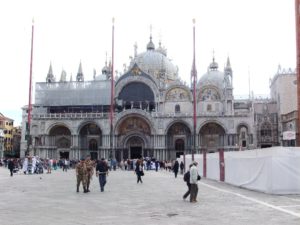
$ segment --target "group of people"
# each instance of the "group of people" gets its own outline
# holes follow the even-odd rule
[[[77,187],[76,191],[79,192],[80,184],[82,184],[83,192],[86,193],[90,192],[90,182],[94,173],[94,169],[95,165],[94,161],[91,160],[90,156],[87,156],[86,159],[82,158],[77,164],[75,168],[76,170],[77,185],[75,186]],[[104,187],[106,183],[106,177],[108,174],[108,165],[104,158],[103,158],[97,162],[96,167],[96,176],[99,177],[99,178],[100,189],[102,193],[104,191]]]

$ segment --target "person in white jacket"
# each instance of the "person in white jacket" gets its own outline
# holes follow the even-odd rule
[[[197,202],[198,187],[198,171],[197,167],[198,163],[197,162],[193,162],[193,166],[190,169],[190,182],[191,186],[190,195],[190,202],[193,203]]]

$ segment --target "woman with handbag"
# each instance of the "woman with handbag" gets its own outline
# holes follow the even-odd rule
[[[137,159],[135,172],[137,176],[137,183],[141,182],[142,183],[143,183],[141,177],[142,176],[144,176],[143,166],[143,162],[142,160],[138,160]]]

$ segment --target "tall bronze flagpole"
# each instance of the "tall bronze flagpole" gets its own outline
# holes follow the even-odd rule
[[[32,102],[32,73],[33,55],[33,49],[34,31],[34,20],[32,20],[32,24],[31,41],[31,47],[30,64],[30,68],[29,85],[29,94],[28,113],[28,117],[27,119],[28,121],[26,129],[27,143],[27,149],[26,154],[29,154],[29,148],[31,144],[31,139],[30,130],[31,120]]]
[[[300,146],[300,137],[299,133],[300,129],[300,0],[295,0],[295,16],[296,34],[296,64],[297,82],[297,104],[298,116],[297,123],[296,142],[296,146]]]
[[[114,107],[114,17],[112,20],[112,57],[111,74],[111,94],[110,111],[110,156],[108,157],[112,158],[114,154],[113,151],[113,125]]]
[[[197,120],[196,109],[196,90],[197,74],[195,60],[196,57],[195,52],[195,19],[193,19],[193,66],[192,70],[193,82],[193,119],[193,144],[192,157],[192,161],[194,161],[194,154],[196,151],[196,136],[197,138],[196,131]]]

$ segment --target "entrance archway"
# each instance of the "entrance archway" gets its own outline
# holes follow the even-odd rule
[[[53,157],[57,157],[57,155],[55,154],[59,153],[59,156],[62,157],[69,158],[69,150],[71,146],[71,131],[64,125],[55,125],[55,126],[51,128],[49,132],[48,143],[51,146],[56,146],[57,150],[57,153],[53,154],[52,153]]]
[[[208,152],[215,152],[219,149],[224,147],[225,131],[222,126],[218,125],[220,124],[215,123],[211,122],[213,123],[208,123],[203,126],[200,130],[200,143],[202,148],[207,149]]]
[[[101,146],[102,143],[101,142],[102,133],[99,127],[94,123],[87,123],[80,129],[79,134],[79,145],[82,150],[97,151],[98,151],[98,146]]]
[[[191,132],[188,126],[182,122],[177,122],[173,124],[172,124],[167,133],[167,149],[168,147],[167,159],[175,159],[181,155],[183,155],[186,151],[190,149],[191,143]]]
[[[131,159],[137,159],[142,157],[143,155],[143,150],[145,145],[144,141],[141,137],[137,136],[133,136],[129,138],[126,144],[127,148],[128,150],[129,148],[129,155]]]

